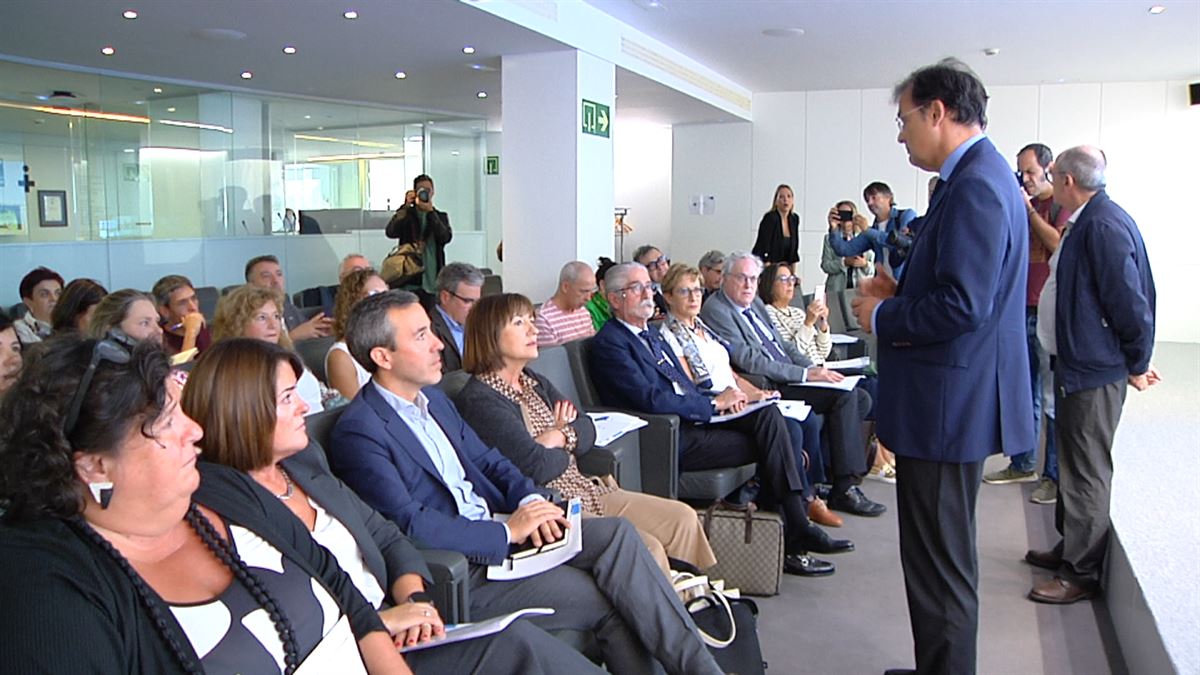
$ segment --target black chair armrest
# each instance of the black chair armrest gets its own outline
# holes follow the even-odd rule
[[[607,446],[602,447],[596,446],[584,453],[577,455],[577,463],[582,474],[595,476],[612,475],[623,489],[635,492],[642,492],[642,481],[640,433],[626,433]]]
[[[467,560],[463,554],[456,551],[437,549],[421,549],[421,554],[432,575],[434,584],[430,591],[434,598],[434,602],[445,624],[469,622],[469,568]]]

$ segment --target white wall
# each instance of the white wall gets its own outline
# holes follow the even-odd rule
[[[621,121],[619,117],[613,129],[614,177],[615,206],[630,208],[625,222],[635,229],[624,238],[623,253],[614,242],[615,261],[629,261],[638,246],[649,244],[663,249],[669,247],[671,231],[672,130],[670,126]]]
[[[882,180],[892,187],[899,205],[925,210],[927,174],[909,166],[903,147],[896,143],[895,108],[886,89],[759,94],[754,97],[754,127],[745,124],[676,126],[672,175],[672,240],[678,260],[709,248],[749,248],[760,216],[769,206],[774,187],[781,182],[793,185],[801,218],[801,260],[805,289],[824,280],[818,265],[827,209],[840,199],[855,199],[863,210],[861,190],[869,181]],[[999,86],[990,89],[988,134],[1014,165],[1016,152],[1028,142],[1042,141],[1057,152],[1080,143],[1099,144],[1109,157],[1109,194],[1136,218],[1147,244],[1158,290],[1158,340],[1200,343],[1200,314],[1195,313],[1190,281],[1200,273],[1200,259],[1173,251],[1180,229],[1180,197],[1194,192],[1197,175],[1191,155],[1200,145],[1200,107],[1188,107],[1186,82],[1161,82]],[[717,217],[688,216],[688,196],[713,189],[731,193],[735,184],[739,194],[719,200]]]

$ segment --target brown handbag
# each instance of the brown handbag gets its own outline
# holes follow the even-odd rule
[[[699,513],[704,529],[718,562],[705,572],[712,578],[724,579],[728,587],[737,587],[743,594],[758,595],[773,595],[778,594],[783,571],[784,551],[783,521],[777,513],[759,512],[753,501],[743,505],[732,504],[719,500]]]

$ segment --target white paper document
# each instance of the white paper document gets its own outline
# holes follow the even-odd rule
[[[788,400],[778,400],[777,404],[783,416],[800,421],[805,420],[811,411],[811,407],[802,401]]]
[[[500,564],[487,566],[487,579],[494,581],[503,581],[520,579],[535,575],[555,567],[575,557],[582,549],[582,539],[581,522],[582,510],[579,498],[573,498],[567,504],[567,517],[568,523],[566,544],[550,550],[545,550],[531,554],[523,554],[517,557],[508,556]],[[502,522],[508,520],[508,514],[494,514],[494,520]]]
[[[445,636],[422,643],[401,648],[402,653],[431,648],[471,639],[483,637],[497,633],[505,629],[514,621],[525,616],[537,616],[555,614],[554,608],[536,607],[521,609],[507,614],[483,621],[468,623],[445,625]]]
[[[709,423],[718,423],[725,422],[737,419],[765,407],[775,404],[778,399],[769,399],[771,400],[760,401],[749,403],[739,411],[715,415],[709,420]]]
[[[858,341],[858,338],[847,334],[831,333],[831,344],[837,345],[840,344],[852,344]]]
[[[592,419],[596,429],[596,440],[594,445],[598,447],[605,447],[618,439],[625,434],[647,426],[648,422],[633,415],[617,412],[590,412],[586,414]]]
[[[791,383],[792,386],[825,388],[849,391],[853,389],[862,378],[862,375],[846,376],[841,382],[816,382],[812,381],[804,382]]]
[[[863,356],[861,357],[836,361],[825,361],[824,367],[831,370],[854,369],[867,368],[870,364],[870,360],[869,356]]]

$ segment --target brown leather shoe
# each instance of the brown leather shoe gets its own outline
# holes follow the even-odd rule
[[[842,527],[844,522],[842,518],[830,510],[822,499],[818,498],[814,498],[809,504],[808,511],[808,516],[809,520],[820,525],[831,527]]]
[[[1029,564],[1038,567],[1051,570],[1057,570],[1061,565],[1062,559],[1053,549],[1042,551],[1030,549],[1025,555],[1024,560]]]
[[[1096,587],[1082,585],[1056,576],[1051,580],[1036,584],[1030,592],[1028,597],[1035,602],[1064,605],[1095,597],[1097,593]]]

